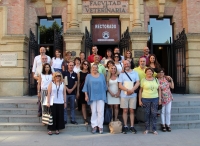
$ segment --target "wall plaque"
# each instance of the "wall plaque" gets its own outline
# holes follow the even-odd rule
[[[142,51],[134,51],[134,56],[135,58],[139,58],[144,55],[144,52]]]
[[[128,13],[129,7],[128,0],[83,0],[82,3],[82,13],[90,14],[99,13]]]
[[[117,18],[93,18],[92,21],[92,36],[93,44],[118,44],[120,40],[120,30],[119,19]]]
[[[17,66],[17,53],[1,53],[0,56],[0,66]]]

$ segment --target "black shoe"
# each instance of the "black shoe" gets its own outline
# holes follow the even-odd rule
[[[137,132],[137,131],[134,127],[130,127],[130,129],[129,129],[131,133],[136,134]]]
[[[166,130],[169,132],[171,132],[171,128],[170,127],[166,125]]]
[[[125,134],[127,134],[128,128],[129,127],[123,127],[122,133]]]
[[[64,121],[65,126],[67,123],[67,121]]]
[[[39,117],[42,117],[42,114],[40,113],[39,112],[37,116]]]
[[[71,124],[79,125],[78,124],[76,121],[71,121]]]

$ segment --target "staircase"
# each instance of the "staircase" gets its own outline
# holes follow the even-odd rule
[[[41,124],[41,118],[37,117],[37,99],[36,95],[35,97],[23,96],[25,97],[0,97],[0,131],[46,131],[47,127]],[[188,94],[190,95],[174,95],[174,100],[172,106],[171,126],[172,130],[177,129],[187,129],[200,128],[200,95],[192,95]],[[65,131],[73,132],[75,131],[79,132],[84,131],[91,131],[91,127],[83,124],[83,119],[81,113],[82,112],[76,111],[76,120],[79,124],[78,125],[68,124],[66,126],[64,130]],[[135,128],[139,131],[143,131],[144,129],[144,123],[140,123],[135,125]],[[157,126],[159,130],[160,128],[160,116],[158,119],[158,124]],[[104,131],[109,131],[108,126],[104,126]],[[67,123],[70,123],[69,119]],[[121,116],[118,117],[121,119]]]

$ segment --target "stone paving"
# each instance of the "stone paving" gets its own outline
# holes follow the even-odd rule
[[[60,135],[55,135],[50,136],[45,132],[37,132],[33,131],[29,132],[0,132],[0,146],[65,146],[120,146],[200,146],[200,129],[184,129],[178,130],[178,129],[171,132],[164,132],[158,131],[159,133],[158,135],[154,135],[151,133],[143,136],[142,132],[138,132],[138,134],[130,134],[132,133],[124,134],[112,134],[108,133],[100,134],[92,134],[89,132],[79,132],[77,133],[73,132],[61,131]]]

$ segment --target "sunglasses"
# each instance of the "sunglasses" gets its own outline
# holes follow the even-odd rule
[[[115,58],[119,58],[119,56],[114,56]]]
[[[57,75],[54,77],[61,77],[61,75]]]
[[[83,63],[84,65],[89,66],[87,63]]]

